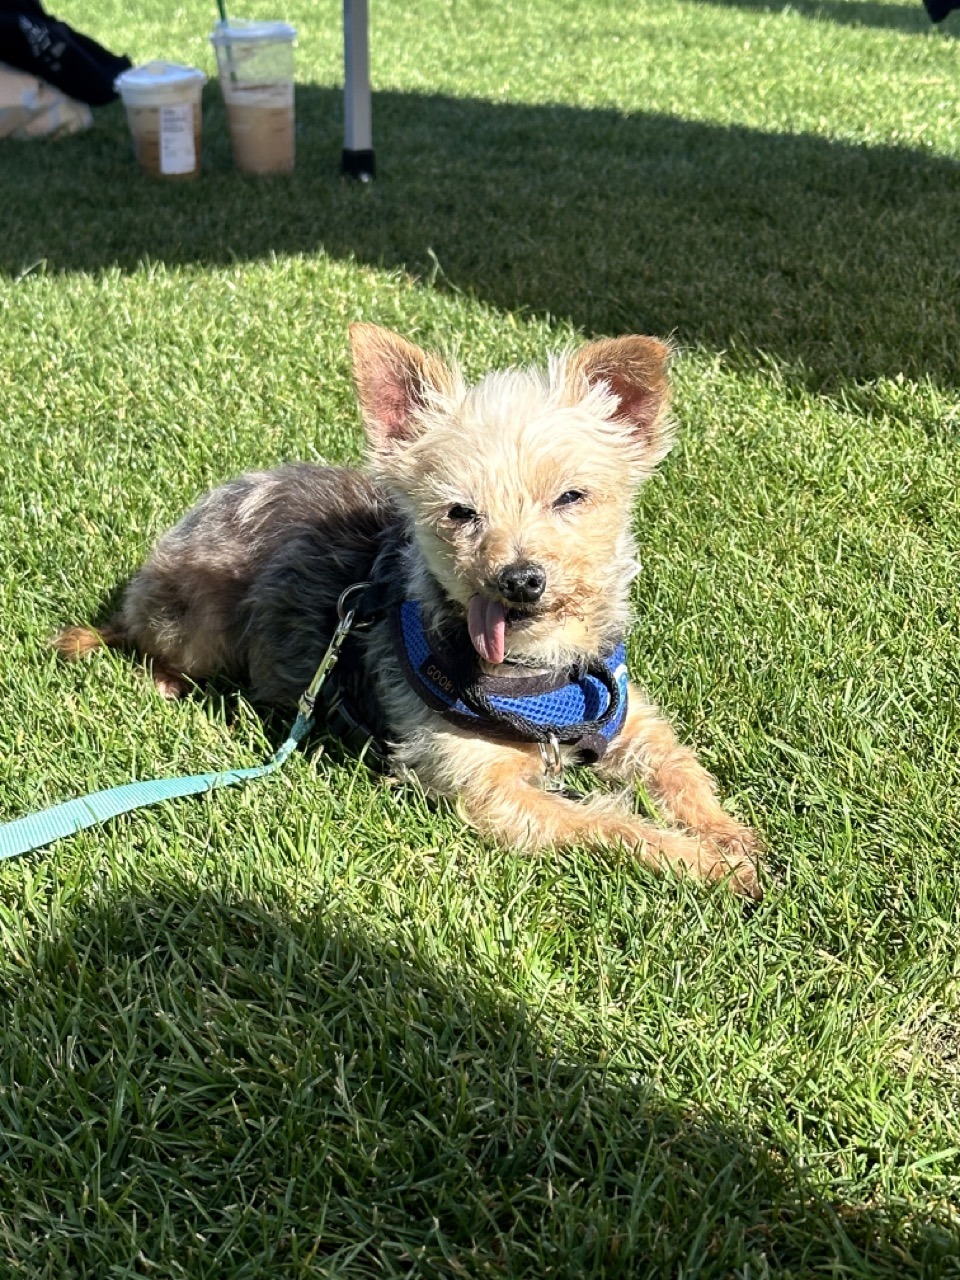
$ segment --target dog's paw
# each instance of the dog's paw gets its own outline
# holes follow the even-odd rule
[[[764,896],[759,879],[760,842],[755,832],[739,825],[720,831],[701,832],[701,837],[714,860],[711,869],[711,879],[727,879],[732,890],[757,902]]]
[[[155,689],[164,700],[175,701],[185,698],[195,686],[189,679],[181,674],[171,670],[154,661],[151,666],[150,672]]]

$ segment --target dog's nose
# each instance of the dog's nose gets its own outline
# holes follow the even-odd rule
[[[502,596],[510,602],[521,604],[534,603],[542,597],[546,584],[546,574],[542,566],[534,562],[518,562],[503,568],[497,578],[497,587]]]

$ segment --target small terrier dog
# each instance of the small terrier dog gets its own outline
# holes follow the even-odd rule
[[[101,643],[133,648],[152,660],[153,678],[163,694],[178,697],[203,678],[223,672],[248,686],[254,701],[294,709],[334,632],[341,593],[354,585],[358,621],[338,668],[338,701],[359,707],[395,769],[412,772],[434,793],[456,798],[473,827],[511,845],[531,848],[591,844],[626,848],[652,865],[667,864],[757,898],[756,837],[720,807],[712,778],[624,672],[623,644],[636,561],[630,518],[637,488],[671,447],[666,345],[640,335],[596,341],[550,360],[547,369],[492,372],[468,387],[457,369],[378,325],[354,324],[350,331],[355,381],[371,454],[367,471],[297,464],[242,476],[205,496],[160,542],[127,587],[117,615],[105,629],[70,627],[55,642],[65,657],[80,657]],[[616,796],[575,797],[551,784],[551,776],[573,759],[588,759],[609,779],[640,780],[671,825],[665,828],[632,813]]]

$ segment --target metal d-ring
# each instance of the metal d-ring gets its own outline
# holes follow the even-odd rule
[[[354,619],[356,611],[356,605],[352,610],[347,610],[346,603],[353,594],[367,589],[373,584],[369,581],[362,581],[350,585],[341,593],[337,603],[337,613],[341,624],[345,624],[349,628],[364,625],[369,625],[369,623],[355,623]]]
[[[562,789],[564,766],[559,742],[555,734],[550,734],[545,742],[541,740],[538,744],[547,785],[551,789]]]
[[[356,607],[348,608],[347,603],[352,595],[367,588],[371,584],[367,582],[360,582],[349,585],[341,594],[337,603],[338,622],[327,648],[314,675],[299,701],[299,709],[302,715],[308,717],[312,716],[318,693],[339,658],[340,652],[351,630],[360,625],[355,623]]]

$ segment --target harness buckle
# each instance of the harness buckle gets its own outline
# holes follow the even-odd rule
[[[564,766],[559,742],[556,734],[550,734],[546,741],[537,742],[539,749],[543,766],[545,781],[544,785],[546,790],[562,790],[563,783]]]

